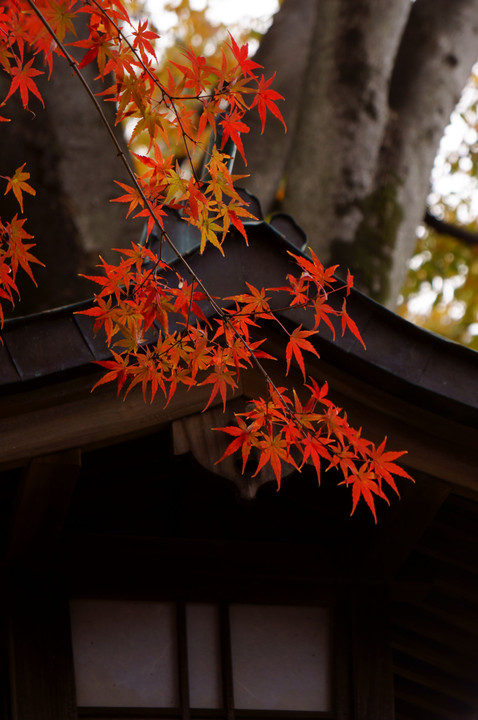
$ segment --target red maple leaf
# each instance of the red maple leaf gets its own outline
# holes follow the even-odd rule
[[[360,342],[365,350],[366,347],[359,330],[356,324],[352,319],[346,312],[346,301],[344,297],[341,313],[340,311],[342,322],[342,337],[344,334],[347,327]]]
[[[22,65],[20,58],[16,58],[17,62],[17,67],[12,67],[10,71],[12,78],[8,94],[5,98],[4,102],[19,89],[23,106],[28,109],[29,92],[33,93],[41,102],[44,107],[44,102],[40,92],[37,86],[32,78],[45,73],[38,70],[32,66],[35,58],[31,58],[28,62]]]
[[[352,485],[352,495],[353,503],[350,515],[354,514],[358,503],[362,496],[374,516],[375,523],[377,523],[377,519],[375,507],[374,495],[382,498],[389,504],[388,499],[381,489],[379,485],[376,481],[374,472],[366,465],[356,469],[353,475],[350,475],[338,485]]]
[[[215,430],[219,430],[228,434],[234,437],[219,460],[215,462],[217,464],[227,457],[240,449],[242,457],[242,474],[244,472],[252,445],[252,440],[253,434],[250,427],[245,422],[242,418],[237,415],[235,415],[238,426],[229,426],[221,428],[212,428]]]
[[[290,339],[287,345],[286,350],[287,369],[286,374],[288,374],[292,357],[294,356],[300,367],[305,381],[306,376],[302,349],[312,353],[318,357],[320,357],[317,351],[310,342],[306,338],[317,333],[313,331],[300,330],[302,326],[298,326],[290,335]]]
[[[313,463],[315,468],[319,484],[320,484],[321,472],[321,457],[329,461],[331,460],[331,456],[325,445],[333,441],[331,439],[312,436],[309,434],[302,439],[303,451],[303,464],[308,460]]]
[[[221,146],[221,150],[223,149],[227,141],[230,137],[235,144],[243,159],[245,165],[247,165],[240,133],[248,133],[250,129],[245,123],[241,121],[243,113],[237,110],[236,110],[224,118],[219,122],[223,129]]]
[[[109,370],[92,388],[92,392],[99,386],[111,382],[117,382],[118,384],[117,394],[119,394],[129,375],[129,356],[125,356],[112,351],[111,350],[114,360],[102,361],[94,361],[99,365]]]
[[[269,87],[273,81],[276,73],[266,81],[263,74],[258,82],[258,88],[251,105],[251,109],[257,105],[262,127],[262,132],[264,131],[267,109],[284,124],[285,131],[287,129],[285,122],[278,108],[275,103],[276,100],[284,100],[284,97],[279,93]]]
[[[368,451],[373,465],[373,468],[380,483],[382,479],[399,495],[392,473],[411,480],[413,483],[413,478],[402,468],[393,461],[405,454],[406,450],[397,452],[391,451],[384,452],[387,437],[385,437],[379,447]]]
[[[133,48],[138,48],[142,59],[146,65],[148,61],[147,52],[157,60],[154,48],[150,42],[159,38],[158,34],[148,29],[148,22],[146,19],[143,23],[139,20],[137,29],[133,33],[134,37]]]
[[[233,373],[229,368],[226,361],[227,349],[217,348],[211,363],[213,368],[206,378],[199,385],[214,384],[207,404],[204,410],[208,408],[212,401],[219,391],[223,402],[223,408],[225,411],[226,402],[227,388],[230,387],[233,391],[237,388],[237,384],[234,379]]]
[[[254,73],[252,71],[258,68],[262,68],[263,66],[248,58],[248,43],[239,47],[230,33],[229,36],[232,43],[227,45],[231,50],[235,59],[237,62],[244,76],[249,77],[254,77]]]

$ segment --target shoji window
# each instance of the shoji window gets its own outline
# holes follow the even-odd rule
[[[231,720],[237,718],[332,717],[330,613],[328,608],[317,606],[261,604],[88,600],[71,601],[71,619],[77,698],[81,717],[178,718],[186,720],[192,717]]]

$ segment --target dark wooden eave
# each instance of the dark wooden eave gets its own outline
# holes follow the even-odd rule
[[[478,358],[475,352],[417,328],[358,292],[352,290],[347,309],[360,328],[367,346],[367,352],[350,332],[342,336],[339,328],[334,342],[326,327],[315,343],[322,360],[309,362],[308,373],[329,381],[333,396],[348,412],[350,417],[378,439],[386,433],[394,447],[408,449],[407,465],[474,492],[478,490],[476,449],[478,445]],[[93,361],[108,358],[108,351],[101,337],[94,337],[92,319],[76,313],[83,308],[75,305],[5,322],[0,350],[0,428],[3,440],[0,450],[0,467],[21,464],[36,456],[79,446],[84,448],[107,443],[165,425],[175,419],[201,411],[209,392],[207,387],[188,392],[179,391],[166,409],[160,400],[145,405],[139,391],[118,402],[115,387],[99,387],[92,395],[89,390],[100,375]],[[294,266],[287,251],[300,251],[274,228],[263,222],[248,223],[249,247],[234,234],[229,240],[225,259],[213,248],[190,254],[188,260],[214,296],[226,296],[243,291],[245,280],[257,286],[280,286]],[[257,389],[263,391],[262,381],[255,371],[246,374],[239,395],[248,396]],[[283,322],[308,326],[311,318],[302,310],[279,311]],[[282,347],[283,339],[272,326],[268,331],[270,349]],[[280,378],[283,371],[274,366],[270,370]]]

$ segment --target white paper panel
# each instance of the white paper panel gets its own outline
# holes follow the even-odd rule
[[[186,607],[188,651],[189,684],[190,706],[194,708],[222,708],[221,666],[220,651],[219,621],[217,605],[201,603],[188,603]]]
[[[231,634],[235,707],[242,709],[314,711],[326,711],[330,709],[329,624],[329,611],[325,608],[257,605],[234,605],[230,607]]]
[[[168,707],[178,706],[176,628],[175,609],[172,603],[132,601],[75,600],[70,603],[77,697],[79,706]]]

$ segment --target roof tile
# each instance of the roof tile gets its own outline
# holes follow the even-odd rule
[[[6,327],[4,333],[4,342],[22,380],[28,380],[48,374],[80,366],[91,361],[92,355],[81,333],[69,313],[52,312],[25,318],[21,321]]]

